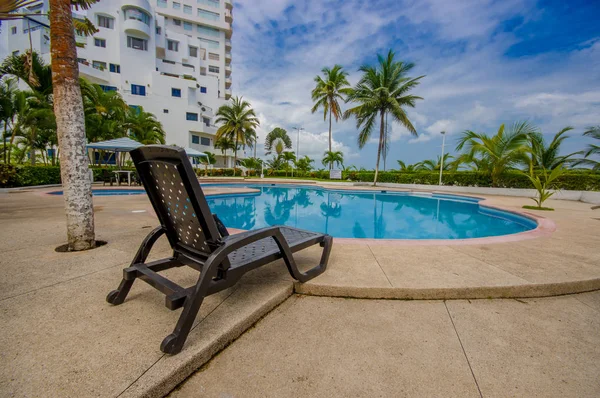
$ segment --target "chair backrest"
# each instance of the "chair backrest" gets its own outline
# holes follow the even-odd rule
[[[138,148],[130,152],[131,156],[146,192],[173,248],[193,257],[207,258],[218,246],[217,241],[220,237],[217,227],[199,183],[184,150],[176,147],[157,145],[151,145]]]

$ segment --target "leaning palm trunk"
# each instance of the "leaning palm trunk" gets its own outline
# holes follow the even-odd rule
[[[235,146],[234,150],[234,154],[233,171],[233,176],[235,177],[236,168],[237,158],[237,154],[238,142],[237,131],[236,133]]]
[[[52,76],[54,103],[54,110],[56,119],[61,171],[67,226],[68,249],[75,251],[88,249],[95,246],[94,219],[91,184],[89,172],[89,162],[86,152],[86,145],[84,114],[81,92],[78,79],[77,57],[70,0],[50,0],[50,9]]]
[[[384,113],[385,112],[381,111],[380,135],[378,146],[376,165],[374,179],[374,186],[376,186],[377,182],[378,174],[380,159],[382,148],[384,137]]]
[[[331,154],[332,150],[332,113],[331,108],[330,106],[329,113],[329,151]],[[329,170],[331,171],[333,167],[333,163],[330,163],[329,166]]]

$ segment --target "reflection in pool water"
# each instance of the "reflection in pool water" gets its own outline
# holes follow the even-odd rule
[[[260,190],[259,194],[213,197],[208,199],[211,210],[219,216],[228,227],[243,229],[255,229],[273,225],[286,225],[330,234],[335,237],[389,239],[459,239],[495,236],[522,232],[536,228],[536,222],[514,214],[480,207],[473,199],[456,197],[373,192],[345,191],[333,191],[309,187],[251,186]]]

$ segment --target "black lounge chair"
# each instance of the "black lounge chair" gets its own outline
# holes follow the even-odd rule
[[[270,227],[229,236],[227,230],[217,217],[212,215],[194,172],[184,150],[166,146],[143,146],[131,152],[131,156],[150,200],[161,224],[144,239],[130,266],[123,271],[123,278],[117,290],[111,291],[106,298],[108,302],[115,305],[123,303],[135,280],[139,278],[166,295],[165,306],[172,310],[184,307],[173,332],[163,340],[160,349],[167,354],[176,354],[181,351],[196,316],[205,297],[231,287],[247,272],[278,259],[283,259],[292,277],[301,282],[305,282],[324,272],[326,268],[332,244],[332,236],[281,226]],[[183,288],[157,272],[179,266],[188,266],[201,272],[197,283],[189,288]],[[293,257],[293,253],[318,243],[324,248],[318,265],[304,273],[298,269]],[[154,242],[165,233],[173,250],[173,256],[157,261],[145,262]]]

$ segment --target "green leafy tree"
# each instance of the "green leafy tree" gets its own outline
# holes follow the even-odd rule
[[[216,162],[216,158],[214,154],[210,152],[206,151],[207,152],[204,152],[206,156],[202,157],[200,157],[200,161],[205,167],[205,177],[209,176],[208,175],[208,166],[210,165],[214,165]]]
[[[80,83],[83,99],[86,130],[86,135],[88,142],[97,142],[126,136],[128,128],[131,128],[131,123],[137,122],[138,115],[131,114],[135,111],[130,109],[122,98],[120,94],[115,91],[104,91],[99,85],[91,83],[84,79],[80,79]]]
[[[229,138],[224,136],[216,140],[214,145],[215,149],[220,149],[222,155],[225,159],[225,164],[227,164],[227,151],[229,150],[233,151],[235,147],[235,143]]]
[[[400,160],[397,160],[397,161],[399,165],[401,173],[402,172],[413,172],[418,170],[418,163],[416,164],[409,164],[407,165],[404,161]]]
[[[600,161],[592,158],[600,155],[600,125],[598,126],[592,126],[587,128],[583,135],[591,138],[596,140],[598,143],[592,143],[587,146],[585,150],[584,158],[577,160],[576,165],[581,165],[590,167],[594,170],[600,170]]]
[[[343,167],[343,153],[340,151],[326,151],[322,160],[322,164],[325,166],[329,166],[330,171],[335,163],[336,164],[341,167]]]
[[[288,149],[292,149],[292,140],[288,135],[286,130],[278,127],[275,127],[271,132],[267,134],[265,141],[265,154],[268,155],[272,153],[275,148],[275,144],[280,141],[283,141],[284,148]]]
[[[359,70],[364,74],[348,96],[348,101],[359,104],[344,113],[344,118],[356,117],[357,128],[361,129],[358,138],[358,148],[363,148],[369,140],[372,132],[379,119],[380,130],[374,181],[376,186],[381,154],[384,148],[385,130],[385,118],[388,113],[393,119],[405,127],[416,137],[416,130],[406,114],[405,107],[415,107],[416,101],[423,98],[408,93],[418,85],[423,76],[412,78],[406,76],[414,66],[414,64],[394,60],[394,52],[390,50],[387,57],[378,56],[379,65],[375,67],[364,64]]]
[[[468,130],[462,133],[456,148],[457,151],[466,151],[459,158],[462,163],[467,163],[476,162],[480,171],[484,171],[490,174],[494,186],[497,186],[500,176],[507,170],[521,164],[529,162],[526,145],[528,138],[535,130],[533,126],[526,122],[515,122],[507,131],[504,124],[501,125],[495,135],[491,136],[484,133],[478,133]]]
[[[144,111],[142,107],[138,108],[130,108],[126,117],[128,130],[130,138],[139,142],[145,145],[158,144],[165,144],[165,133],[161,124],[152,113]]]
[[[313,167],[312,166],[313,161],[314,163],[314,159],[309,158],[306,154],[305,156],[300,158],[296,160],[295,165],[298,171],[305,174],[311,171]]]
[[[344,71],[342,66],[336,64],[333,68],[324,67],[322,71],[324,78],[318,75],[314,79],[316,85],[311,94],[314,105],[310,112],[315,113],[321,108],[323,109],[323,116],[325,121],[329,115],[329,129],[328,144],[329,152],[332,152],[332,115],[337,122],[343,116],[339,101],[345,101],[345,97],[351,93],[350,85],[347,79],[348,73]]]
[[[256,115],[249,102],[240,97],[236,97],[232,98],[231,103],[223,105],[219,108],[216,114],[217,118],[216,123],[221,125],[217,131],[216,136],[217,140],[226,137],[234,142],[234,177],[235,175],[235,166],[237,163],[237,152],[240,145],[244,146],[248,143],[250,139],[255,137],[255,130],[260,123]]]
[[[531,175],[534,169],[541,169],[552,170],[561,166],[573,163],[574,161],[573,157],[582,153],[581,151],[572,153],[567,155],[560,155],[560,148],[564,140],[568,138],[567,132],[574,129],[571,127],[565,127],[554,136],[550,143],[547,143],[543,135],[539,132],[532,132],[529,137],[527,150],[530,154],[530,161],[529,166]]]
[[[281,153],[282,161],[283,161],[285,165],[286,175],[287,176],[288,171],[290,168],[290,162],[294,163],[296,159],[296,155],[292,152],[288,151]]]
[[[437,156],[437,159],[430,159],[419,162],[414,165],[414,170],[419,171],[419,170],[428,171],[439,171],[441,166],[441,156]],[[444,165],[443,170],[445,171],[453,169],[453,161],[454,157],[447,153],[444,156]]]
[[[7,141],[9,129],[12,128],[16,114],[15,103],[15,97],[18,90],[16,79],[8,78],[0,81],[0,121],[3,126],[2,143],[3,141],[3,160],[5,164],[9,162],[7,147]]]

